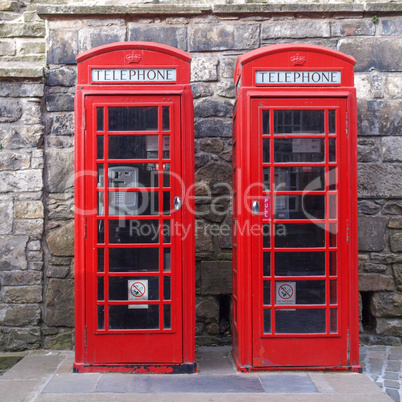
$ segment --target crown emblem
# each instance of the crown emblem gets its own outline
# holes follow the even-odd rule
[[[296,55],[291,57],[291,61],[294,66],[299,65],[299,66],[303,66],[304,65],[306,61],[306,57],[303,56],[298,53]]]
[[[132,53],[126,55],[126,57],[128,61],[130,64],[134,63],[138,63],[140,62],[142,57],[141,56],[140,54],[134,52],[130,52]]]

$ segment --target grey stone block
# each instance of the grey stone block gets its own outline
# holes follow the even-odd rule
[[[210,137],[225,137],[227,138],[232,137],[232,124],[231,120],[224,120],[212,118],[206,118],[208,119],[203,119],[196,122],[194,127],[195,133],[195,138]]]
[[[42,272],[22,271],[13,271],[5,271],[0,273],[0,276],[3,286],[11,286],[32,285],[41,285],[42,281]]]
[[[371,36],[375,35],[375,26],[371,19],[342,19],[331,22],[331,32],[332,36],[360,36],[362,35],[367,36]]]
[[[396,252],[402,252],[402,233],[396,233],[390,236],[390,245],[391,251]]]
[[[370,306],[370,310],[375,317],[398,317],[402,316],[402,295],[398,293],[390,292],[375,292],[371,300]]]
[[[198,83],[193,83],[192,86],[192,91],[194,99],[197,99],[203,97],[211,96],[213,95],[213,91],[208,84]]]
[[[402,182],[400,179],[402,176],[402,166],[399,164],[364,164],[360,163],[358,167],[358,174],[359,178],[358,191],[359,197],[380,197],[384,198],[395,197],[399,197],[402,193]]]
[[[41,316],[41,311],[38,305],[30,304],[16,304],[12,305],[6,304],[0,304],[0,325],[15,327],[32,325],[36,325],[39,323]]]
[[[7,271],[15,269],[19,270],[23,270],[27,268],[27,264],[25,252],[28,241],[28,236],[3,235],[5,236],[0,236],[0,253],[1,257],[0,262],[0,270],[7,270]]]
[[[58,30],[54,30],[50,29],[48,34],[49,48],[47,58],[48,64],[76,64],[75,58],[79,52],[78,41],[78,30],[68,30],[64,29]]]
[[[191,82],[198,81],[214,81],[218,80],[218,74],[217,69],[218,61],[216,58],[208,57],[193,57],[191,63]]]
[[[53,94],[46,96],[46,105],[47,111],[52,112],[74,111],[74,95],[70,94],[61,93],[59,94]]]
[[[287,20],[279,21],[271,20],[262,24],[262,39],[267,40],[281,38],[315,38],[330,37],[330,26],[328,21],[316,20],[309,20],[302,19],[298,20]]]
[[[402,162],[402,137],[392,136],[394,137],[386,137],[382,138],[382,144],[383,162]]]
[[[196,103],[194,110],[195,117],[232,117],[232,112],[233,106],[230,101],[225,100],[210,98],[205,98]]]
[[[123,26],[110,25],[112,26],[97,26],[89,28],[80,29],[78,36],[79,48],[79,52],[86,51],[96,47],[117,42],[124,42],[126,37],[126,28]]]
[[[400,135],[401,133],[401,101],[390,101],[362,100],[358,102],[358,111],[357,115],[358,119],[358,131],[359,135],[382,135],[386,136],[391,135]]]
[[[40,303],[42,300],[42,286],[13,286],[11,287],[5,287],[3,290],[3,301],[6,303],[20,304],[27,303]]]
[[[385,291],[383,290],[391,291],[395,290],[395,286],[393,277],[389,275],[383,275],[371,273],[369,274],[359,274],[359,290],[362,291]]]
[[[46,84],[52,86],[74,86],[76,82],[76,71],[73,67],[69,66],[65,66],[57,68],[51,68],[47,73]]]
[[[50,278],[47,292],[45,300],[45,311],[44,322],[49,326],[61,326],[74,327],[74,281],[69,279],[62,279]]]
[[[20,101],[16,99],[4,98],[0,98],[0,123],[8,123],[18,121],[22,116],[22,107]]]
[[[139,41],[154,42],[172,46],[179,49],[186,51],[187,49],[187,29],[183,27],[172,26],[164,27],[156,27],[155,25],[147,26],[140,26],[136,24],[136,25],[129,27],[129,40],[135,41]]]
[[[385,17],[380,19],[380,25],[381,33],[384,35],[402,35],[402,18],[398,17],[392,18],[387,18]]]
[[[54,256],[74,256],[74,222],[70,222],[58,228],[51,231],[48,235],[46,239],[50,253]]]
[[[369,139],[363,138],[358,140],[358,162],[381,162],[381,156],[379,143],[379,139]]]
[[[195,25],[189,29],[189,51],[211,51],[222,50],[245,49],[250,50],[259,47],[259,26],[255,24],[229,25],[215,24],[211,26],[210,24],[203,25]]]
[[[402,42],[402,38],[376,38],[365,39],[359,38],[341,39],[339,43],[339,51],[352,56],[356,59],[355,72],[368,71],[371,69],[375,69],[379,71],[402,71],[402,51],[401,53]]]
[[[74,158],[74,154],[73,150],[65,150],[49,149],[46,153],[47,164],[48,168],[46,172],[46,187],[50,193],[63,193],[73,188],[74,182],[74,166],[73,162]]]
[[[358,245],[359,251],[382,251],[385,246],[385,232],[388,219],[385,217],[376,217],[360,216],[358,222],[358,234],[359,232]]]
[[[201,261],[201,278],[202,286],[201,290],[203,295],[215,295],[226,294],[230,295],[232,292],[232,263],[228,261]]]

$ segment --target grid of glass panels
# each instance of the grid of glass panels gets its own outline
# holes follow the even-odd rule
[[[172,185],[170,172],[171,162],[171,106],[130,106],[98,106],[96,110],[97,158],[97,288],[98,332],[129,330],[151,330],[159,332],[170,332],[174,330],[172,316],[172,279],[176,273],[171,263],[172,249],[171,239],[172,214]]]
[[[337,265],[338,247],[337,240],[338,224],[337,145],[338,119],[338,109],[333,108],[309,109],[286,109],[277,108],[261,110],[261,142],[262,161],[260,175],[263,186],[262,203],[262,232],[263,238],[262,261],[262,309],[263,335],[268,336],[276,335],[319,334],[338,334],[338,272]]]

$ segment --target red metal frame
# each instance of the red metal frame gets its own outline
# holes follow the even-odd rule
[[[196,372],[195,355],[195,302],[194,209],[193,184],[194,180],[193,107],[190,80],[190,65],[191,55],[169,46],[145,42],[126,42],[103,46],[81,54],[77,57],[78,63],[78,84],[76,88],[75,114],[76,124],[75,168],[76,175],[75,186],[75,277],[76,311],[76,356],[74,369],[79,372],[122,371],[157,373]],[[140,304],[140,302],[97,300],[97,278],[116,276],[106,270],[102,274],[97,271],[96,223],[99,218],[96,214],[97,192],[112,192],[117,190],[96,189],[96,163],[110,163],[105,159],[96,161],[96,108],[108,106],[156,106],[159,111],[159,123],[161,123],[161,108],[168,105],[171,109],[171,126],[169,132],[162,131],[161,124],[156,132],[134,132],[129,135],[156,134],[159,139],[159,149],[162,149],[162,135],[170,135],[170,159],[162,158],[162,151],[155,162],[160,166],[169,162],[173,171],[181,177],[181,184],[171,182],[170,188],[164,190],[171,190],[171,208],[174,196],[180,196],[183,201],[182,209],[166,215],[135,217],[136,220],[155,219],[161,222],[167,218],[190,230],[186,236],[172,233],[172,267],[176,267],[176,273],[167,274],[162,271],[161,258],[159,272],[142,274],[136,273],[119,273],[118,277],[172,277],[171,301],[163,301],[162,286],[159,287],[159,301],[147,301],[149,305],[172,305],[172,328],[164,331],[162,310],[159,315],[160,330],[118,330],[108,331],[105,317],[105,330],[97,330],[97,305],[105,306],[125,304]],[[176,68],[176,81],[168,82],[91,83],[91,68],[155,69]],[[162,190],[159,190],[159,205],[162,205]],[[105,137],[119,134],[104,132]],[[107,280],[105,280],[105,295],[107,295]],[[119,247],[135,247],[139,246],[119,245]],[[135,161],[125,159],[123,164]],[[107,210],[107,197],[105,197],[105,210]],[[160,184],[162,178],[160,170],[159,175]],[[112,218],[104,217],[105,222]],[[148,162],[139,160],[134,163]],[[160,245],[160,256],[163,251]]]
[[[239,56],[236,63],[234,80],[237,85],[237,96],[234,114],[233,161],[234,175],[233,191],[234,195],[233,298],[233,353],[237,367],[242,371],[282,369],[323,369],[360,371],[358,350],[357,229],[357,158],[356,99],[353,75],[354,59],[339,52],[313,45],[295,44],[286,44],[266,47]],[[251,200],[262,200],[263,193],[258,183],[262,183],[262,111],[267,110],[273,117],[273,110],[337,110],[337,161],[329,164],[327,156],[322,165],[327,172],[330,165],[338,166],[338,184],[333,194],[337,194],[338,214],[334,220],[330,220],[327,201],[323,224],[338,223],[337,249],[338,253],[338,267],[337,276],[328,276],[328,241],[321,250],[327,255],[325,276],[274,277],[274,252],[292,252],[289,248],[282,250],[275,249],[273,236],[267,251],[271,251],[271,276],[263,277],[262,264],[262,235],[254,235],[244,228],[261,227],[262,223],[269,223],[272,236],[275,224],[296,222],[291,219],[274,219],[274,195],[301,195],[301,191],[284,192],[274,191],[274,165],[272,144],[270,162],[263,165],[270,168],[271,208],[269,220],[263,221],[262,213],[254,216],[251,212]],[[275,334],[275,321],[271,313],[271,332],[264,335],[262,319],[263,300],[262,283],[263,279],[271,283],[270,303],[263,308],[268,310],[289,309],[289,305],[275,306],[274,281],[293,280],[325,280],[326,300],[323,305],[291,305],[292,309],[305,308],[315,309],[322,308],[326,310],[326,329],[324,334]],[[288,71],[321,71],[336,70],[341,71],[342,81],[336,85],[304,84],[278,85],[256,84],[255,74],[257,70]],[[331,334],[329,326],[329,308],[338,309],[338,331]],[[329,279],[338,281],[337,292],[337,304],[329,304]],[[311,165],[311,163],[281,163],[281,167]],[[273,118],[270,119],[271,134],[263,136],[273,142]],[[312,193],[330,196],[327,188]],[[252,191],[243,198],[250,184],[254,184]],[[319,222],[314,220],[297,220],[298,223]],[[328,141],[328,130],[321,136],[323,140]],[[304,138],[311,137],[307,134],[290,137]],[[292,67],[294,56],[298,57],[296,65]],[[284,135],[274,138],[289,137]]]

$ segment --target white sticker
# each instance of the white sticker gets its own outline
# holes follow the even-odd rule
[[[296,282],[276,282],[276,304],[279,305],[291,305],[296,303]]]
[[[137,301],[148,300],[148,280],[128,280],[128,301]],[[128,308],[131,309],[148,309],[148,304],[138,304],[134,305],[129,305]]]

